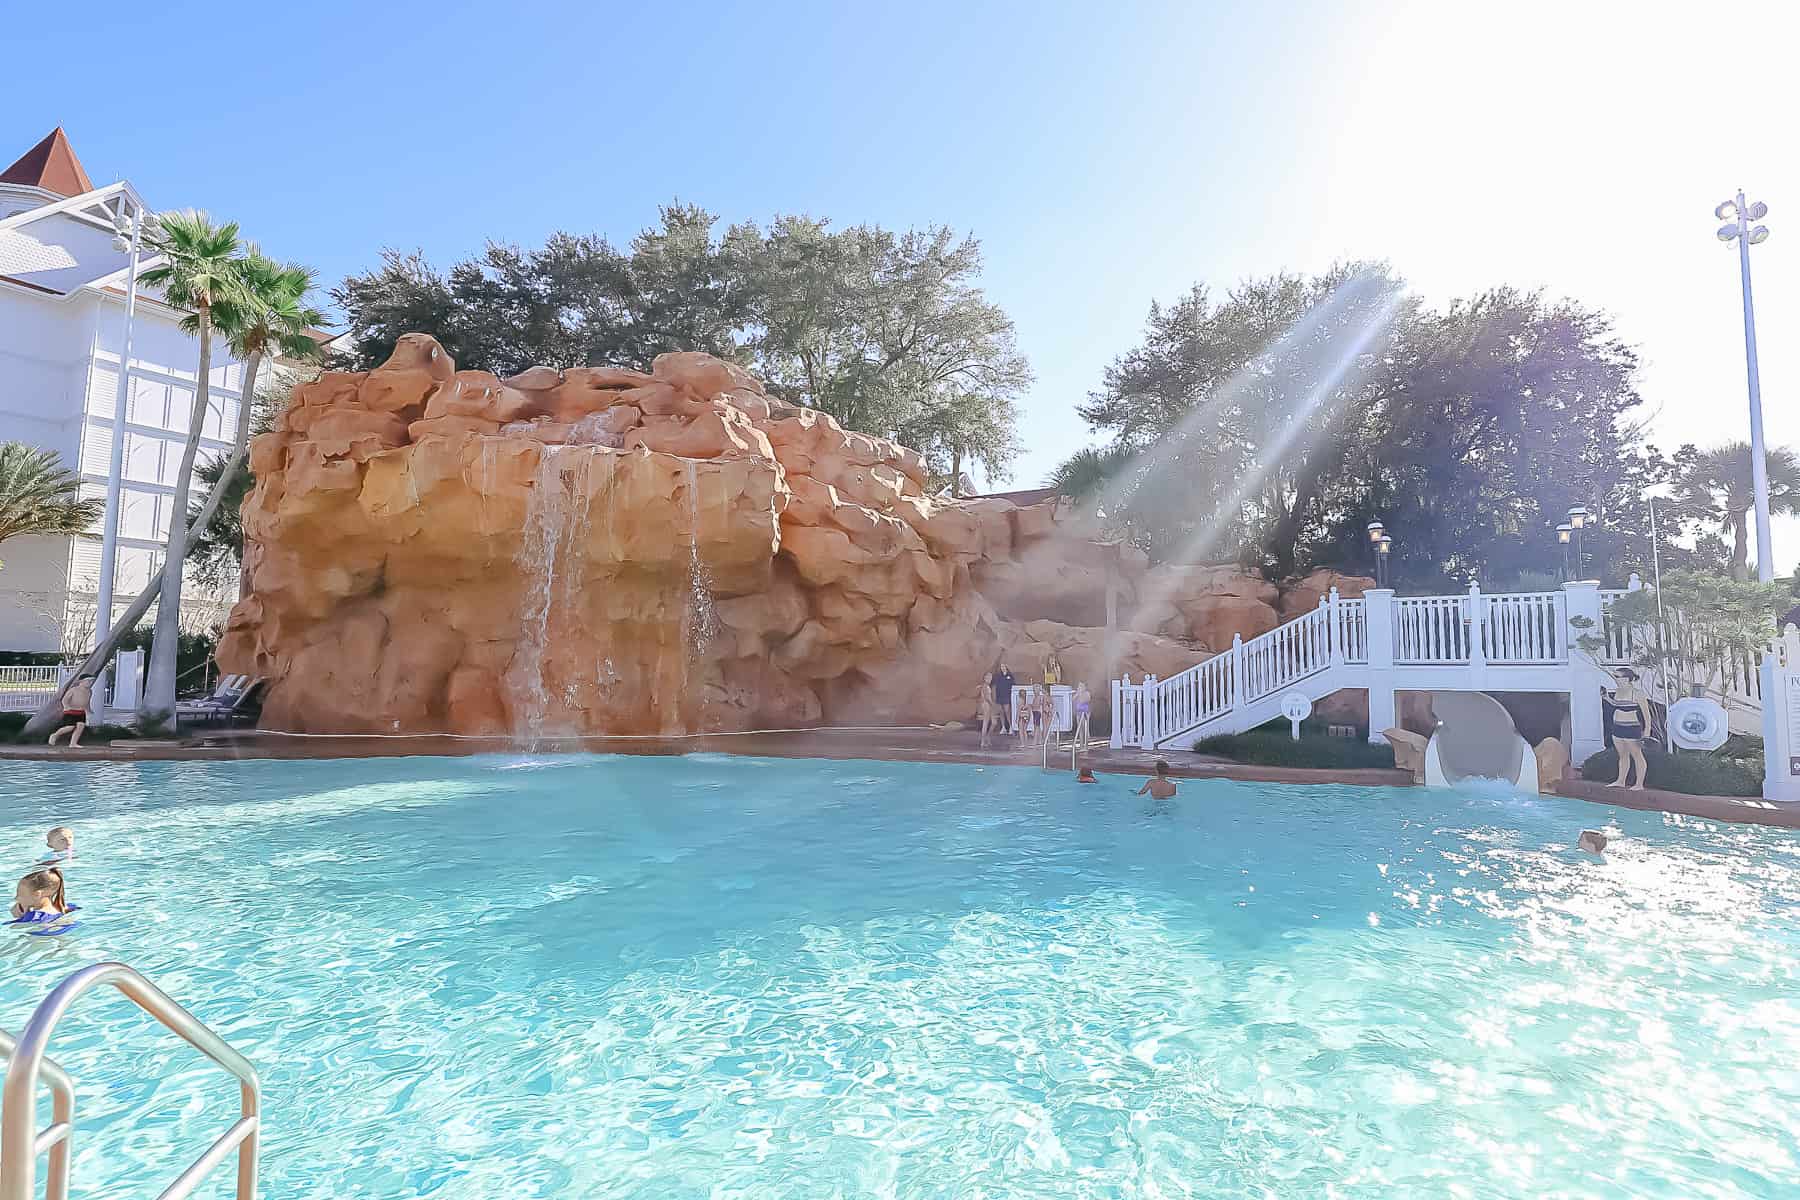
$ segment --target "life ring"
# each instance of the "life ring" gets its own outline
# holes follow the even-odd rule
[[[1724,744],[1729,735],[1729,718],[1723,706],[1713,699],[1700,697],[1687,697],[1675,702],[1668,710],[1668,723],[1671,740],[1680,748],[1707,751],[1716,750]]]

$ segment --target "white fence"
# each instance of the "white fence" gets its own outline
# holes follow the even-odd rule
[[[1331,592],[1317,609],[1167,679],[1113,681],[1113,745],[1151,747],[1182,743],[1189,737],[1246,730],[1278,716],[1280,697],[1295,689],[1315,700],[1342,688],[1368,688],[1372,736],[1393,724],[1396,690],[1548,691],[1570,694],[1575,751],[1592,753],[1601,739],[1599,693],[1611,684],[1604,670],[1640,661],[1650,631],[1613,619],[1609,602],[1642,585],[1634,576],[1631,589],[1601,591],[1591,582],[1570,583],[1560,591],[1486,594],[1476,586],[1454,595],[1401,597],[1380,589],[1355,600]],[[1746,656],[1721,654],[1708,689],[1739,715],[1733,728],[1753,727],[1761,706],[1757,663]],[[1645,679],[1653,697],[1673,700],[1655,671]],[[1587,633],[1599,633],[1602,645],[1590,653],[1581,643]],[[1670,613],[1671,638],[1680,639],[1687,624]]]
[[[34,711],[54,693],[66,668],[53,665],[0,666],[0,711]]]
[[[0,666],[0,711],[35,712],[56,690],[73,668],[61,665]],[[114,658],[112,669],[102,680],[104,687],[96,690],[94,701],[97,709],[135,710],[140,697],[145,654],[142,650],[119,651]]]

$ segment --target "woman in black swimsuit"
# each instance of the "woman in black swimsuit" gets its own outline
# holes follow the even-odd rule
[[[1651,720],[1649,699],[1637,688],[1637,674],[1628,668],[1618,671],[1618,680],[1612,697],[1606,705],[1611,718],[1613,740],[1619,762],[1618,778],[1608,786],[1627,787],[1631,769],[1635,763],[1637,777],[1636,782],[1629,785],[1630,790],[1643,790],[1647,767],[1641,744]]]

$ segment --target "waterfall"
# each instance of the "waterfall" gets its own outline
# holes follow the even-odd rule
[[[553,699],[546,671],[553,642],[560,631],[579,619],[579,604],[585,567],[589,500],[586,476],[595,452],[545,444],[541,452],[535,484],[531,492],[516,560],[524,590],[520,640],[515,656],[511,682],[517,718],[515,736],[534,744],[546,735]],[[576,700],[572,684],[559,699],[566,708]]]
[[[700,658],[718,631],[717,615],[712,595],[711,582],[698,550],[699,506],[696,460],[688,459],[684,461],[688,496],[690,543],[689,588],[685,639],[691,658]]]

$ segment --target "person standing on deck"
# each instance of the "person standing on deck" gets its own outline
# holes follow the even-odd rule
[[[1008,725],[1014,718],[1012,709],[1015,680],[1003,657],[993,677],[993,692],[998,709],[1003,733],[1008,732]]]

